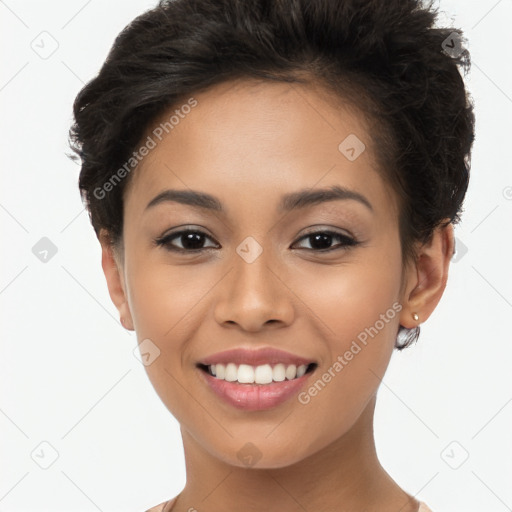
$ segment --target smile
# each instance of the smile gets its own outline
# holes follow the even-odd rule
[[[271,347],[264,347],[257,349],[246,347],[238,347],[208,355],[197,362],[196,367],[201,379],[213,393],[212,398],[220,398],[224,402],[236,408],[248,411],[255,411],[269,409],[280,405],[299,393],[306,382],[318,367],[318,363],[310,356],[301,355]]]
[[[286,380],[293,380],[301,377],[307,373],[314,370],[317,364],[313,363],[306,365],[300,365],[279,363],[274,365],[266,364],[255,366],[244,364],[227,363],[229,364],[200,365],[201,368],[217,379],[224,380],[228,382],[235,382],[241,384],[253,384],[262,385],[269,384],[273,382],[282,382]]]

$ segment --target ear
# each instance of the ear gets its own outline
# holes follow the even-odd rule
[[[115,253],[109,233],[105,229],[101,229],[99,239],[102,249],[102,267],[106,279],[110,297],[119,312],[122,325],[129,330],[134,330],[132,318],[125,292],[126,288],[125,286],[123,268],[120,259]]]
[[[411,266],[406,274],[407,282],[402,303],[403,308],[400,317],[400,324],[407,328],[413,328],[427,320],[439,302],[446,286],[449,266],[454,250],[454,234],[453,225],[450,223],[445,226],[441,225],[434,231],[430,241],[420,246],[417,251],[417,258],[415,264]],[[419,316],[419,320],[414,320],[413,316],[414,312]]]

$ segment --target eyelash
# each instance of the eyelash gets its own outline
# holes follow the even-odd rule
[[[165,235],[154,240],[155,245],[159,247],[164,247],[166,250],[179,253],[198,253],[210,249],[214,249],[214,247],[207,247],[196,249],[186,249],[173,246],[170,242],[176,238],[179,238],[186,234],[191,234],[203,235],[211,240],[213,240],[210,236],[199,230],[188,229]],[[336,246],[326,249],[315,250],[306,248],[305,250],[318,253],[325,253],[337,250],[344,249],[346,250],[355,247],[361,243],[349,236],[330,230],[319,230],[305,234],[296,241],[299,242],[315,235],[322,234],[338,238],[344,242]]]

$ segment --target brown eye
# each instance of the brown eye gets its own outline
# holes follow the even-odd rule
[[[212,240],[206,233],[196,230],[183,230],[173,233],[171,233],[155,240],[155,245],[165,247],[167,250],[181,252],[189,252],[200,251],[214,247],[216,245],[204,247],[205,240]],[[175,240],[176,240],[182,245],[176,245]]]
[[[310,248],[305,249],[317,252],[323,252],[356,246],[359,242],[347,235],[327,230],[322,231],[316,231],[308,234],[299,239],[299,243],[302,240],[308,240],[310,244]],[[333,240],[337,240],[340,242],[333,247],[332,244]]]

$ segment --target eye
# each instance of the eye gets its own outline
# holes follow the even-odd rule
[[[154,240],[155,245],[163,247],[170,251],[181,252],[198,252],[217,247],[215,243],[209,246],[204,246],[205,242],[209,240],[213,240],[209,235],[199,230],[186,229],[165,235]],[[344,234],[329,230],[322,230],[309,233],[300,238],[298,242],[305,240],[310,241],[310,247],[301,247],[309,251],[326,253],[325,252],[353,247],[360,243],[353,238]],[[336,246],[331,246],[334,239],[340,241]],[[180,245],[175,244],[175,240],[179,241]]]
[[[299,239],[298,241],[305,240],[309,240],[311,247],[305,249],[316,252],[327,252],[340,249],[345,249],[356,246],[360,243],[350,236],[330,230],[322,230],[309,233]],[[333,247],[331,245],[334,238],[341,242]]]
[[[187,229],[165,235],[154,240],[154,243],[158,246],[164,246],[168,251],[185,252],[196,252],[215,247],[215,245],[204,247],[205,239],[212,240],[207,234],[199,230],[193,230]],[[173,242],[176,239],[181,242],[181,246],[176,246]]]

